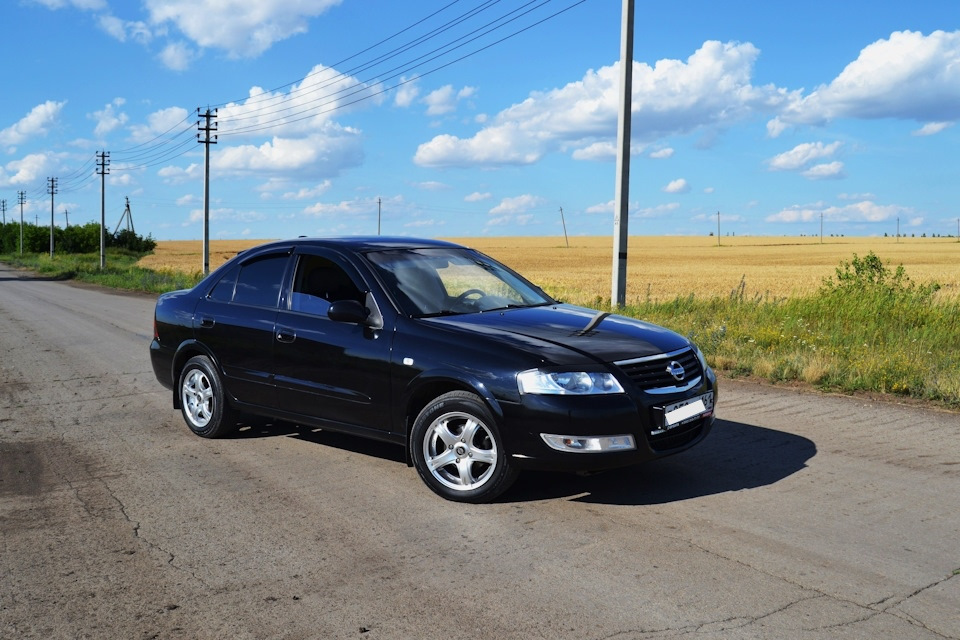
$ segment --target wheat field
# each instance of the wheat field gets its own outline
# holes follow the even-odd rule
[[[627,302],[669,300],[692,293],[699,297],[727,296],[743,287],[746,297],[786,298],[814,293],[826,278],[833,276],[840,262],[873,252],[892,270],[902,264],[910,278],[919,283],[938,282],[942,288],[937,296],[953,298],[960,296],[960,242],[952,238],[845,238],[786,237],[668,237],[638,236],[629,239],[627,287]],[[541,286],[554,297],[572,302],[588,304],[610,298],[613,242],[611,237],[570,237],[568,247],[563,237],[477,237],[450,239],[475,248],[499,260]],[[193,273],[202,271],[202,245],[200,241],[160,241],[154,253],[138,263],[145,268]],[[212,270],[243,249],[262,244],[265,240],[211,240],[210,265]]]

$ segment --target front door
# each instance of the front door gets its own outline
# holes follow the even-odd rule
[[[313,249],[296,255],[296,266],[290,290],[278,314],[274,355],[274,367],[279,406],[282,411],[359,428],[385,432],[389,429],[389,357],[391,332],[387,329],[375,329],[362,325],[332,321],[327,314],[328,305],[339,300],[355,300],[366,305],[368,287],[353,268],[334,254]]]

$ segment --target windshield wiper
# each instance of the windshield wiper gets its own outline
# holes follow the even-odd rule
[[[466,312],[456,311],[448,309],[443,309],[438,311],[429,313],[421,314],[414,317],[421,318],[427,318],[447,316],[461,315]]]

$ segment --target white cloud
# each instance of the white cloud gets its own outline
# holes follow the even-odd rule
[[[159,54],[159,58],[164,65],[168,68],[175,71],[182,71],[188,69],[192,60],[198,54],[182,41],[178,41],[167,44]]]
[[[394,98],[394,104],[399,107],[406,108],[410,106],[415,100],[419,94],[419,88],[416,83],[416,80],[410,80],[401,76],[400,85],[396,90]]]
[[[869,200],[865,200],[842,206],[833,206],[811,205],[792,207],[766,217],[766,222],[781,223],[795,223],[819,221],[822,213],[824,220],[838,222],[858,222],[875,223],[890,220],[900,216],[912,215],[912,209],[896,205],[881,205]]]
[[[645,219],[663,217],[680,208],[679,203],[670,203],[659,205],[652,207],[641,207],[636,203],[631,203],[628,207],[629,216]],[[610,201],[590,206],[584,211],[588,214],[613,214],[615,209],[615,199]]]
[[[56,123],[62,110],[66,104],[66,101],[59,102],[47,101],[34,107],[29,113],[16,123],[7,128],[0,131],[0,145],[18,145],[31,138],[45,135]]]
[[[124,98],[116,98],[110,103],[104,106],[102,110],[87,115],[97,122],[94,132],[96,136],[101,137],[121,127],[128,121],[128,117],[125,113],[118,111],[125,103]]]
[[[572,158],[578,160],[608,161],[615,160],[617,156],[617,149],[615,143],[608,141],[598,141],[587,146],[573,151]]]
[[[346,110],[359,108],[350,104],[368,95],[376,103],[383,101],[380,85],[366,85],[329,67],[318,65],[313,67],[300,83],[291,86],[287,92],[269,92],[256,85],[249,90],[247,99],[240,103],[230,103],[218,109],[219,135],[261,135],[265,129],[274,130],[284,136],[321,131],[331,122],[334,112],[341,115]]]
[[[667,147],[668,148],[659,149],[650,153],[649,157],[653,159],[664,159],[672,157],[674,154],[674,149]]]
[[[490,215],[515,214],[525,212],[545,204],[546,200],[538,196],[526,194],[515,197],[510,197],[502,199],[500,203],[489,211]]]
[[[185,168],[174,166],[168,166],[160,169],[157,173],[168,184],[176,185],[195,180],[201,179],[203,176],[204,169],[202,164],[194,163]]]
[[[331,125],[324,132],[297,139],[275,137],[271,140],[258,145],[239,145],[225,146],[212,156],[211,165],[214,170],[231,175],[255,174],[259,177],[274,173],[287,176],[298,173],[313,177],[330,177],[338,175],[344,168],[360,165],[363,156],[360,139],[354,132]]]
[[[842,142],[837,141],[826,145],[821,142],[799,144],[789,151],[779,154],[767,162],[772,170],[797,170],[803,168],[813,161],[833,156],[840,147]]]
[[[141,21],[126,21],[109,14],[105,14],[98,17],[97,22],[100,28],[106,33],[120,42],[126,42],[128,39],[145,45],[151,42],[154,35],[147,24]]]
[[[417,188],[428,191],[438,191],[450,189],[449,185],[443,183],[438,181],[423,181],[425,182],[413,183],[412,187],[413,186]]]
[[[302,188],[295,192],[285,192],[282,197],[288,200],[301,200],[315,198],[320,196],[327,192],[332,187],[332,183],[329,179],[324,181],[312,187],[306,188]]]
[[[43,180],[51,173],[54,163],[51,157],[46,154],[29,154],[20,160],[12,161],[6,164],[0,172],[0,186],[11,186],[28,184]]]
[[[934,135],[941,132],[950,127],[955,123],[949,122],[931,122],[924,125],[919,129],[913,132],[912,135],[921,137],[926,136]]]
[[[928,35],[911,31],[893,32],[889,38],[876,41],[863,49],[857,59],[849,64],[830,84],[820,86],[806,96],[795,100],[779,115],[780,121],[773,129],[781,127],[784,123],[820,125],[838,118],[857,118],[864,119],[895,118],[929,122],[948,122],[960,119],[960,31],[949,32],[935,31]]]
[[[815,165],[802,172],[803,177],[814,180],[827,179],[837,179],[845,177],[844,168],[844,163],[835,160],[834,162]]]
[[[478,202],[487,200],[491,198],[492,194],[488,192],[475,192],[466,196],[464,199],[467,202]]]
[[[173,128],[183,123],[191,115],[187,110],[180,107],[168,107],[149,114],[146,125],[134,125],[130,127],[131,141],[138,143],[148,142],[159,136],[169,132]]]
[[[678,193],[687,193],[690,189],[689,185],[686,179],[680,178],[681,179],[676,179],[667,184],[662,190],[667,193],[675,194]]]
[[[338,4],[341,0],[259,0],[255,2],[237,1],[226,3],[221,0],[145,0],[151,23],[159,26],[172,24],[199,47],[222,49],[235,58],[256,57],[279,41],[307,31],[308,19],[319,15]]]
[[[619,63],[588,72],[582,79],[550,92],[533,92],[527,99],[500,112],[470,139],[443,133],[419,146],[414,159],[420,166],[491,166],[534,163],[549,152],[572,153],[577,159],[596,159],[604,149],[609,156],[609,140],[615,136],[619,85]],[[689,133],[703,127],[725,126],[744,119],[758,111],[774,111],[791,99],[786,92],[772,86],[756,87],[750,83],[753,65],[760,52],[750,43],[724,43],[709,41],[685,61],[661,59],[653,67],[635,61],[633,68],[633,135],[635,140],[653,140],[666,135]]]
[[[422,99],[422,102],[427,105],[427,115],[433,116],[442,115],[455,111],[456,107],[456,103],[453,85],[445,85],[445,86],[431,92]]]

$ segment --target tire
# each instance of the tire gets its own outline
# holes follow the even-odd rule
[[[178,387],[181,410],[185,421],[193,433],[204,438],[216,438],[225,436],[233,432],[237,427],[236,413],[228,404],[220,376],[210,359],[205,356],[196,356],[188,360],[181,372]]]
[[[414,465],[423,481],[437,494],[449,500],[460,502],[482,503],[491,501],[508,489],[517,477],[518,472],[507,454],[493,416],[481,398],[473,393],[462,391],[453,391],[440,396],[424,407],[414,423],[411,436],[411,448]]]

